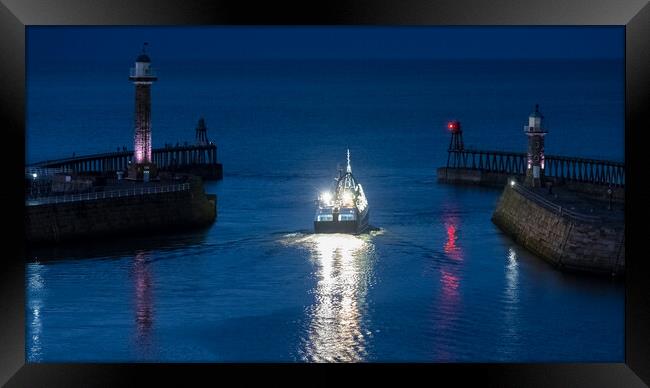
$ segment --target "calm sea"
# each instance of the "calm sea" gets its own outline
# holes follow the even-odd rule
[[[27,257],[26,351],[29,362],[99,361],[312,361],[551,362],[555,361],[620,362],[624,359],[624,288],[620,282],[559,272],[518,246],[489,221],[500,191],[438,184],[435,169],[445,163],[449,136],[444,127],[448,119],[461,120],[466,146],[524,152],[526,144],[522,126],[537,102],[547,121],[546,153],[624,160],[623,61],[389,61],[155,62],[160,80],[152,87],[153,146],[194,141],[194,128],[199,117],[205,117],[210,140],[217,142],[225,174],[223,181],[206,183],[207,191],[218,195],[218,221],[208,229],[158,237],[122,239],[33,251]],[[131,58],[120,61],[29,65],[28,71],[27,160],[31,161],[132,148],[134,90],[127,77]],[[354,174],[364,187],[376,231],[364,236],[312,235],[314,198],[331,183],[349,147]]]

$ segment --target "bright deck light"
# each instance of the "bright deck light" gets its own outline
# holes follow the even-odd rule
[[[321,195],[321,200],[324,202],[329,203],[331,201],[332,197],[330,193],[328,192],[322,192]]]
[[[343,193],[342,198],[345,204],[346,203],[351,203],[353,200],[353,196],[351,192],[347,191]]]
[[[33,173],[32,175],[35,180],[37,177],[37,173]]]
[[[511,179],[510,182],[511,187],[514,187],[515,185],[515,180],[513,179]]]

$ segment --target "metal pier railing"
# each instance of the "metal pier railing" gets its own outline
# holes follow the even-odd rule
[[[150,186],[146,187],[115,190],[68,195],[40,197],[25,200],[27,206],[34,206],[70,202],[85,201],[133,196],[149,194],[156,194],[183,191],[190,190],[190,183],[182,183],[184,184],[164,185]]]
[[[548,155],[544,158],[544,170],[546,177],[569,181],[621,187],[625,187],[625,167],[624,163],[612,161],[560,156]],[[449,149],[447,168],[459,168],[477,170],[488,172],[525,175],[527,167],[527,153],[466,149]]]
[[[550,201],[538,194],[516,182],[514,180],[510,180],[508,184],[510,185],[512,189],[529,199],[534,201],[543,207],[561,216],[584,222],[596,222],[600,220],[600,217],[579,213]]]

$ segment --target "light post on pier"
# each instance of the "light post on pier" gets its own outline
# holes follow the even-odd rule
[[[612,210],[612,203],[613,191],[611,185],[609,185],[607,190],[608,200],[608,210]]]

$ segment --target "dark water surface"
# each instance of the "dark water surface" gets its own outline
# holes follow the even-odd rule
[[[32,251],[27,258],[27,360],[39,362],[92,361],[575,361],[622,362],[624,346],[624,289],[619,282],[558,272],[505,237],[489,220],[501,191],[436,184],[435,168],[444,164],[449,138],[443,126],[452,117],[462,122],[466,146],[524,152],[526,140],[521,128],[536,102],[548,119],[547,153],[623,160],[623,63],[607,61],[327,62],[272,62],[156,63],[160,80],[152,88],[153,146],[194,140],[193,129],[200,115],[206,117],[209,138],[219,145],[219,160],[224,164],[225,180],[206,184],[207,191],[218,195],[218,221],[207,229],[151,238],[139,238]],[[29,161],[107,151],[130,144],[133,130],[133,86],[127,81],[129,62],[56,64],[32,69],[28,76],[27,156]],[[371,222],[380,230],[364,236],[312,235],[313,202],[319,191],[328,187],[349,146],[354,174],[363,185],[370,204]]]

